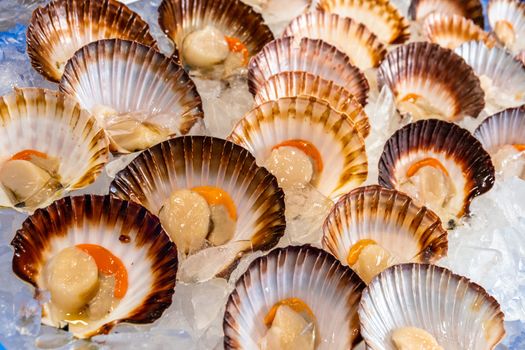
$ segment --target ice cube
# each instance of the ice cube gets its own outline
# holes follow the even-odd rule
[[[0,32],[8,29],[15,25],[16,23],[20,24],[24,24],[28,23],[31,17],[32,11],[38,6],[47,2],[47,0],[4,0],[0,2]]]

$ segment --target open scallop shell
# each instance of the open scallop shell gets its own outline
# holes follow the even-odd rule
[[[433,158],[438,160],[448,172],[448,176],[457,191],[449,200],[446,208],[434,207],[428,203],[419,203],[427,206],[439,215],[446,222],[454,217],[460,217],[468,213],[469,205],[473,198],[486,192],[492,188],[495,180],[494,166],[489,155],[483,148],[480,142],[466,130],[461,128],[455,124],[434,119],[430,119],[409,124],[397,131],[386,143],[379,162],[379,184],[385,187],[400,190],[409,168],[417,162],[427,158]]]
[[[241,41],[247,48],[250,56],[257,54],[265,44],[273,40],[273,34],[265,23],[261,15],[254,10],[248,5],[239,0],[163,0],[158,10],[159,14],[159,24],[162,29],[180,50],[184,39],[187,35],[196,30],[202,29],[207,26],[213,26],[229,37],[233,37]]]
[[[158,219],[139,205],[106,196],[85,195],[76,197],[67,197],[55,202],[48,207],[37,211],[25,221],[11,243],[14,247],[13,270],[22,279],[37,288],[36,293],[40,293],[45,287],[44,266],[49,260],[63,249],[80,244],[95,244],[104,247],[120,259],[126,267],[128,278],[128,289],[125,295],[111,312],[100,320],[91,322],[86,325],[69,325],[69,330],[78,338],[86,338],[102,333],[107,333],[118,323],[151,323],[160,317],[165,309],[170,305],[174,290],[177,268],[177,249],[162,229]],[[63,327],[62,323],[52,317],[47,301],[43,306],[43,314],[42,323],[56,327]]]
[[[35,150],[59,159],[59,165],[57,174],[63,187],[37,206],[43,207],[60,197],[64,193],[72,190],[84,188],[93,182],[109,159],[108,141],[103,129],[96,122],[95,118],[81,108],[76,101],[61,93],[54,91],[36,88],[15,89],[13,93],[0,97],[0,161],[4,161],[21,151],[28,150]],[[0,206],[12,208],[13,204],[5,192],[4,188],[0,185]],[[21,206],[17,206],[16,210],[31,211],[37,208]]]
[[[481,143],[486,150],[490,153],[497,151],[499,147],[507,145],[513,145],[517,144],[521,145],[525,144],[525,110],[522,106],[521,108],[514,108],[506,110],[486,118],[478,127],[473,134]]]
[[[54,0],[44,7],[40,7],[35,10],[28,28],[27,37],[28,54],[34,68],[48,79],[55,82],[59,82],[66,64],[76,51],[88,43],[102,39],[117,38],[136,41],[155,48],[156,42],[150,33],[148,24],[137,14],[131,10],[125,5],[115,0]]]
[[[350,349],[360,340],[357,313],[358,303],[365,285],[351,269],[342,265],[331,255],[317,248],[306,246],[291,246],[289,247],[276,249],[252,262],[248,269],[239,279],[227,302],[223,325],[225,337],[224,342],[225,349],[258,349],[260,340],[266,335],[267,328],[263,321],[265,316],[276,303],[284,299],[295,297],[305,302],[311,309],[317,320],[316,326],[321,339],[317,349]]]
[[[379,38],[383,42],[389,44],[400,44],[406,42],[410,36],[409,23],[400,13],[396,7],[388,0],[374,0],[370,1],[354,0],[320,0],[317,8],[320,10],[338,14],[340,16],[351,18],[363,24]]]
[[[483,41],[487,46],[492,47],[495,45],[495,39],[485,32],[471,20],[458,15],[448,15],[439,13],[435,13],[428,16],[424,22],[423,30],[428,41],[439,44],[439,45],[450,49],[454,49],[464,43],[470,41]]]
[[[363,137],[368,136],[370,129],[368,118],[362,106],[350,91],[329,81],[305,72],[283,72],[270,77],[255,97],[255,103],[259,105],[265,102],[278,99],[282,97],[311,96],[326,101],[334,109],[350,117]],[[356,81],[354,90],[360,92],[361,100],[366,100],[366,92],[368,92],[368,85],[364,76],[362,80]]]
[[[503,44],[515,53],[525,49],[525,3],[518,0],[491,0],[488,6],[487,13],[490,25],[498,38]]]
[[[310,142],[318,149],[323,162],[323,171],[317,175],[315,185],[322,194],[331,198],[335,198],[358,186],[366,180],[368,169],[367,158],[364,141],[354,124],[347,116],[336,111],[325,102],[312,97],[296,97],[292,98],[282,98],[276,101],[266,102],[247,113],[234,129],[229,139],[251,151],[257,160],[258,164],[263,165],[270,155],[273,147],[285,141],[298,139]]]
[[[287,37],[274,40],[265,46],[262,51],[250,60],[249,67],[248,81],[250,92],[255,96],[261,88],[271,76],[284,72],[291,71],[303,71],[314,75],[350,90],[354,86],[356,81],[361,81],[366,78],[362,72],[356,66],[352,65],[350,58],[335,47],[321,40],[317,40],[305,38],[297,40],[292,37]]]
[[[96,41],[85,46],[76,53],[66,66],[60,85],[60,90],[70,95],[79,101],[82,107],[93,113],[102,106],[111,108],[118,114],[130,113],[141,122],[148,122],[159,126],[167,130],[170,136],[188,133],[193,125],[203,118],[202,102],[195,85],[181,66],[169,58],[149,47],[134,42],[117,39]],[[101,120],[100,125],[111,124],[111,116],[108,120]],[[122,153],[126,151],[114,142],[115,148]]]
[[[139,203],[156,215],[175,189],[190,189],[197,186],[215,186],[227,192],[234,201],[238,216],[235,234],[230,242],[242,241],[248,244],[236,255],[239,259],[244,251],[267,250],[275,246],[284,232],[285,223],[284,210],[284,192],[278,187],[276,178],[264,168],[257,166],[254,157],[245,149],[231,142],[216,138],[199,136],[182,136],[163,142],[144,151],[116,176],[110,187],[110,193],[118,197]],[[221,273],[228,269],[234,261],[225,261],[223,266],[217,266],[217,273]]]
[[[355,189],[343,197],[338,201],[325,221],[323,229],[323,247],[345,265],[348,265],[347,258],[352,246],[362,239],[371,239],[392,254],[397,262],[434,262],[445,256],[448,248],[447,231],[443,229],[440,218],[428,208],[417,205],[409,196],[401,192],[374,185]]]
[[[427,264],[401,264],[389,268],[378,275],[364,291],[359,308],[359,315],[362,335],[368,348],[375,350],[395,350],[396,348],[391,340],[392,332],[400,327],[418,327],[430,333],[443,349],[461,349],[492,350],[505,336],[504,316],[497,301],[480,286],[472,282],[465,277],[457,275],[444,268]]]
[[[480,0],[412,0],[409,9],[409,16],[413,19],[419,21],[424,21],[429,14],[436,13],[440,13],[448,15],[458,15],[467,18],[472,19],[479,27],[484,28],[483,6]]]
[[[304,14],[292,20],[284,31],[283,36],[292,36],[298,38],[303,38],[320,39],[336,47],[350,57],[351,62],[362,70],[378,66],[386,54],[386,49],[379,39],[362,24],[352,19],[340,16],[336,14],[320,11]]]
[[[408,96],[413,95],[422,96],[440,111],[441,118],[455,121],[467,116],[477,117],[484,107],[484,93],[481,87],[479,79],[469,65],[460,57],[450,50],[431,43],[418,42],[399,47],[389,53],[379,68],[378,77],[379,90],[384,85],[388,86],[394,94],[398,103]],[[417,119],[425,119],[425,115],[413,115]]]

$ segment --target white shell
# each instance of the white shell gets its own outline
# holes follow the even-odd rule
[[[446,269],[437,266],[424,264],[404,264],[391,267],[379,274],[368,286],[363,293],[359,309],[361,333],[369,350],[396,350],[391,338],[391,332],[400,327],[417,327],[425,330],[435,337],[439,345],[445,349],[467,349],[486,350],[493,349],[505,334],[503,323],[503,314],[497,301],[486,293],[484,289],[464,277],[457,275]]]
[[[514,43],[508,42],[504,42],[505,45],[515,53],[517,53],[525,48],[525,5],[522,1],[516,0],[491,0],[488,6],[487,13],[490,25],[493,31],[495,30],[496,26],[499,21],[504,21],[511,24],[515,35],[514,37],[515,41]],[[497,37],[503,42],[505,38]]]
[[[478,127],[475,131],[474,135],[488,152],[492,152],[497,151],[498,148],[505,145],[525,144],[525,110],[522,108],[516,108],[512,109],[509,109],[486,118]]]
[[[352,348],[358,340],[358,331],[357,306],[364,284],[352,270],[342,265],[329,254],[319,249],[308,246],[291,246],[286,248],[275,249],[269,254],[254,261],[239,280],[227,303],[224,317],[225,349],[258,349],[258,342],[266,335],[267,328],[263,321],[265,316],[276,303],[284,299],[295,297],[305,302],[313,312],[317,320],[316,326],[321,337],[317,350],[327,349],[340,350]]]

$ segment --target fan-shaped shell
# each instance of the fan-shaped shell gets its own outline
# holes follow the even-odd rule
[[[171,59],[151,48],[134,42],[117,39],[96,41],[85,46],[76,53],[66,66],[59,89],[78,100],[82,107],[93,113],[101,106],[112,108],[118,114],[129,114],[143,117],[138,121],[152,123],[168,130],[170,135],[186,134],[197,121],[203,118],[202,102],[195,85],[184,70]],[[101,125],[110,124],[113,116],[101,121]],[[117,143],[117,150],[125,152]]]
[[[33,67],[51,81],[59,82],[66,64],[76,51],[88,43],[102,39],[117,38],[136,41],[155,48],[156,43],[150,33],[148,24],[137,14],[131,10],[125,5],[115,0],[53,0],[45,6],[37,8],[33,13],[27,32],[27,51]]]
[[[452,123],[433,119],[410,123],[396,132],[386,143],[379,162],[379,184],[385,187],[400,190],[403,179],[406,179],[408,169],[415,163],[428,158],[437,159],[447,171],[450,179],[458,191],[448,202],[447,207],[450,214],[459,217],[468,213],[469,205],[473,198],[486,192],[492,188],[495,180],[494,168],[489,155],[483,148],[480,142],[467,131]],[[448,219],[443,212],[443,208],[437,208],[427,203],[422,203],[440,215],[442,220]]]
[[[401,327],[418,327],[430,333],[444,349],[471,349],[488,350],[493,349],[505,336],[504,316],[497,301],[480,286],[446,269],[434,265],[422,264],[403,264],[393,266],[379,274],[365,289],[359,308],[359,315],[362,335],[368,348],[375,350],[396,350],[391,338],[393,331]]]
[[[488,6],[487,13],[490,25],[498,38],[504,45],[516,53],[525,49],[525,5],[523,2],[516,0],[490,0]]]
[[[409,23],[400,13],[396,7],[388,0],[320,0],[318,4],[318,9],[324,11],[338,14],[340,16],[351,18],[363,24],[379,38],[382,42],[390,44],[400,44],[406,42],[410,36]]]
[[[348,265],[347,258],[352,246],[362,239],[371,239],[392,254],[398,262],[434,262],[446,255],[448,246],[447,233],[443,228],[439,217],[429,209],[419,206],[408,196],[401,192],[374,185],[357,188],[340,198],[325,221],[323,228],[323,247],[338,259],[344,265]]]
[[[265,335],[267,328],[263,321],[265,316],[276,303],[284,299],[293,297],[301,299],[310,307],[316,317],[320,340],[317,349],[351,349],[359,340],[357,306],[364,284],[351,269],[342,265],[331,255],[317,248],[306,246],[291,246],[284,248],[275,249],[266,256],[261,257],[252,262],[247,271],[241,276],[227,302],[223,325],[225,335],[224,344],[225,349],[255,349],[259,347],[259,342]]]
[[[499,147],[507,145],[521,145],[525,144],[525,110],[522,106],[521,108],[514,108],[506,110],[486,118],[478,127],[473,134],[481,143],[486,150],[490,153],[496,151]]]
[[[454,49],[464,43],[471,41],[483,41],[487,46],[492,47],[495,45],[495,40],[485,32],[471,20],[458,15],[448,15],[439,13],[435,13],[428,16],[424,22],[423,28],[427,39],[431,42],[436,43],[443,47]]]
[[[478,78],[470,66],[460,57],[450,50],[443,48],[436,44],[418,42],[399,47],[389,53],[379,68],[378,77],[379,89],[385,84],[392,90],[398,103],[409,96],[415,95],[423,97],[439,110],[442,118],[449,120],[458,120],[467,115],[477,117],[484,107],[484,94]],[[426,116],[413,115],[417,119],[421,119]]]
[[[36,150],[58,159],[59,163],[57,174],[62,187],[36,206],[42,207],[47,205],[68,191],[84,188],[93,182],[109,159],[108,140],[103,130],[92,116],[80,107],[76,101],[61,93],[54,91],[36,88],[15,89],[11,94],[0,97],[0,161],[4,161],[23,150]],[[0,206],[10,207],[14,205],[9,198],[3,187],[0,185]],[[18,205],[16,209],[26,211],[33,211],[36,207]]]
[[[484,28],[483,6],[480,0],[412,0],[409,9],[409,16],[413,19],[419,21],[425,20],[427,16],[433,13],[440,13],[448,15],[453,15],[451,14],[459,15],[466,18],[472,19],[479,27]]]
[[[299,139],[309,142],[315,146],[320,154],[323,164],[323,170],[317,177],[315,185],[322,194],[331,198],[335,198],[359,185],[366,180],[368,169],[367,158],[363,139],[359,133],[351,119],[330,107],[326,102],[310,97],[296,97],[294,98],[282,98],[276,101],[270,101],[258,106],[244,116],[234,129],[228,138],[252,152],[260,165],[264,164],[270,155],[273,147],[285,141]]]
[[[288,71],[303,71],[320,77],[325,80],[332,81],[336,84],[351,90],[356,81],[361,81],[366,80],[363,73],[356,67],[351,62],[349,57],[335,47],[321,40],[316,40],[305,38],[296,41],[293,37],[287,37],[274,40],[264,47],[262,51],[250,60],[249,67],[248,82],[250,91],[254,96],[272,75]]]
[[[384,46],[374,34],[368,30],[366,26],[352,19],[340,16],[334,13],[320,11],[304,14],[294,19],[284,31],[283,36],[292,36],[298,38],[303,38],[320,39],[336,47],[350,57],[351,62],[362,70],[373,67],[377,67],[386,55],[386,50]]]
[[[126,294],[112,311],[101,319],[84,325],[78,324],[70,324],[69,329],[76,337],[87,338],[100,333],[107,333],[118,323],[150,323],[158,319],[170,304],[174,290],[177,270],[177,249],[162,229],[158,219],[139,205],[106,196],[85,195],[60,199],[44,209],[38,210],[24,222],[11,243],[14,247],[13,270],[20,278],[34,286],[37,294],[46,288],[44,268],[47,262],[63,249],[81,244],[94,244],[104,247],[120,259],[127,270],[128,286]],[[49,302],[43,305],[43,324],[58,327],[62,323],[51,315]]]

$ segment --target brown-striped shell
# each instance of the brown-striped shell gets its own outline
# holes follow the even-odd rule
[[[77,50],[91,42],[102,39],[118,38],[135,41],[156,48],[156,42],[150,33],[148,24],[137,14],[121,3],[115,0],[53,0],[45,6],[37,8],[33,13],[27,32],[27,50],[31,63],[36,70],[50,80],[56,82],[60,81],[65,65]]]
[[[350,57],[351,62],[362,70],[378,66],[386,54],[386,49],[373,32],[368,30],[366,26],[352,19],[340,16],[336,14],[322,11],[317,11],[304,14],[294,19],[287,27],[284,31],[283,36],[292,36],[298,38],[303,38],[320,39],[336,47]]]
[[[60,199],[44,209],[39,209],[24,222],[11,243],[15,251],[13,259],[13,270],[18,277],[35,287],[37,295],[46,289],[44,268],[47,262],[63,249],[81,244],[93,244],[102,246],[111,252],[121,260],[127,270],[128,288],[125,295],[111,312],[100,320],[90,322],[86,325],[69,323],[69,331],[79,338],[88,338],[97,334],[110,332],[113,327],[120,323],[151,323],[161,317],[162,313],[171,303],[175,285],[177,266],[177,253],[176,248],[160,225],[158,218],[139,205],[108,196],[86,195]],[[58,327],[64,326],[62,320],[54,318],[48,301],[43,306],[42,324]]]
[[[400,13],[396,7],[388,0],[320,0],[317,8],[320,10],[338,14],[338,15],[351,18],[363,24],[379,38],[383,42],[389,44],[401,44],[407,41],[410,36],[409,23]]]
[[[490,153],[496,152],[501,147],[507,145],[521,145],[525,144],[525,107],[519,108],[511,108],[495,114],[485,119],[477,128],[474,133],[474,135],[481,143],[486,150]]]
[[[436,13],[441,13],[447,15],[458,15],[467,18],[472,19],[479,27],[484,28],[484,24],[483,9],[481,0],[412,0],[409,9],[409,16],[413,19],[419,21],[424,21],[429,14]]]
[[[452,51],[433,43],[417,42],[399,47],[389,53],[379,68],[378,77],[378,83],[380,90],[384,84],[391,89],[396,98],[397,105],[414,96],[421,97],[432,104],[433,108],[439,110],[435,113],[428,113],[434,117],[455,121],[459,120],[466,116],[477,117],[484,107],[484,93],[479,80],[472,68],[460,57]],[[424,119],[429,117],[424,114],[416,115],[414,119]]]
[[[490,26],[497,37],[507,48],[516,54],[525,49],[525,3],[518,0],[491,0],[488,5],[487,14],[489,20]]]
[[[421,203],[436,212],[444,222],[458,218],[468,213],[470,203],[474,197],[481,195],[491,189],[495,180],[495,171],[489,155],[484,149],[479,141],[469,132],[453,123],[434,119],[428,119],[409,124],[397,131],[386,143],[379,162],[379,184],[384,187],[402,190],[403,185],[407,180],[408,170],[416,163],[429,158],[438,160],[446,170],[448,179],[452,182],[456,191],[442,208],[428,203]],[[407,193],[413,197],[418,197],[422,193]]]

